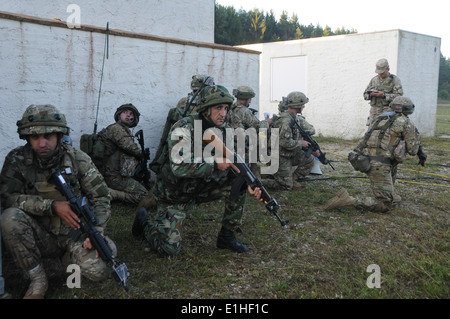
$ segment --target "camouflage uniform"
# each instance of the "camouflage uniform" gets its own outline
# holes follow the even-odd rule
[[[289,107],[299,109],[310,100],[301,92],[291,92],[286,99],[285,103],[280,103],[279,109],[283,110],[277,118],[272,122],[271,127],[279,129],[279,144],[280,150],[279,155],[279,169],[277,173],[273,175],[274,179],[263,180],[263,184],[269,188],[275,189],[292,190],[294,186],[294,172],[297,177],[309,174],[314,164],[314,156],[306,157],[306,153],[302,148],[302,138],[300,133],[293,123],[296,122],[300,125],[301,118],[287,109]]]
[[[80,266],[82,275],[91,280],[96,281],[103,280],[109,276],[111,270],[102,259],[96,257],[96,251],[82,249],[82,242],[74,242],[68,235],[71,228],[58,216],[54,212],[52,207],[53,201],[68,201],[53,185],[47,182],[48,177],[57,170],[61,172],[75,196],[86,196],[93,207],[99,222],[98,229],[102,233],[110,217],[110,198],[108,188],[102,176],[96,168],[89,156],[67,144],[58,142],[54,155],[48,159],[42,159],[37,156],[29,143],[10,151],[5,160],[0,177],[0,187],[1,201],[4,209],[1,218],[1,226],[4,243],[11,254],[16,265],[26,273],[41,263],[41,258],[52,257],[62,257],[66,264],[76,264]],[[25,139],[28,135],[52,133],[67,133],[65,117],[61,114],[51,105],[32,105],[27,108],[21,121],[18,122],[20,137]],[[56,114],[60,119],[60,124],[45,122],[48,118]]]
[[[154,192],[158,204],[158,208],[155,220],[146,224],[144,230],[144,237],[159,253],[171,255],[178,254],[181,249],[181,239],[182,226],[187,213],[195,208],[197,204],[213,201],[219,199],[225,199],[225,208],[222,223],[223,227],[235,231],[239,229],[246,199],[246,190],[240,191],[237,199],[232,200],[230,196],[231,186],[235,176],[231,171],[218,171],[216,162],[210,158],[195,159],[192,151],[190,161],[178,163],[169,155],[166,161],[162,165],[160,174],[158,174]],[[168,136],[168,154],[170,154],[180,141],[171,139],[172,132],[177,129],[182,129],[183,135],[183,140],[190,141],[192,150],[194,150],[194,120],[202,120],[202,133],[211,126],[210,122],[201,114],[192,114],[178,121],[172,128]],[[231,95],[225,94],[223,100],[231,106],[233,99]],[[220,130],[225,131],[227,125]],[[212,93],[218,86],[214,86]],[[196,163],[198,159],[201,163]]]
[[[395,195],[394,190],[394,184],[395,178],[393,172],[397,164],[402,162],[407,154],[412,155],[418,155],[420,143],[420,135],[413,122],[407,116],[413,112],[414,106],[409,98],[405,97],[396,97],[390,106],[396,111],[387,112],[378,117],[376,121],[369,128],[367,132],[355,148],[355,152],[370,157],[370,170],[366,173],[370,180],[373,197],[350,197],[346,194],[348,205],[353,205],[377,212],[388,212],[391,208],[394,202]],[[333,198],[329,203],[330,206],[333,202]],[[336,206],[332,205],[332,208],[341,206]]]
[[[253,127],[256,131],[257,135],[260,127],[260,123],[259,119],[255,116],[253,112],[249,107],[248,100],[252,99],[255,95],[254,91],[249,87],[245,86],[241,86],[234,90],[234,96],[239,100],[233,103],[230,110],[227,115],[230,126],[234,129],[241,128],[244,130],[246,130]],[[260,178],[258,163],[249,163],[250,168],[257,178]],[[248,138],[246,138],[246,148],[247,152],[255,152],[255,148],[257,147],[257,143],[251,144]],[[247,104],[242,103],[242,100],[246,100]],[[238,151],[239,155],[242,153]],[[237,143],[237,140],[234,141]]]
[[[306,157],[306,153],[302,149],[301,159],[297,168],[294,173],[294,181],[300,178],[304,178],[309,175],[314,165],[314,159],[315,159],[314,155],[310,155],[310,158]],[[313,125],[308,122],[305,117],[300,114],[297,114],[297,121],[302,129],[306,132],[312,137],[315,133],[315,129]]]
[[[378,75],[372,78],[368,85],[363,94],[365,100],[370,100],[370,114],[368,122],[370,126],[382,113],[390,111],[390,103],[398,96],[403,96],[403,90],[402,85],[400,80],[395,74],[390,74],[383,79]],[[375,72],[379,74],[385,72],[389,66],[387,59],[380,59],[377,63]],[[383,97],[371,97],[367,90],[374,90],[381,91],[385,93]]]
[[[105,156],[102,164],[99,168],[104,177],[107,184],[111,191],[112,199],[119,200],[134,204],[138,204],[148,193],[147,189],[141,183],[134,179],[134,172],[138,164],[138,158],[142,156],[142,151],[139,145],[135,143],[130,128],[135,127],[139,120],[139,113],[135,107],[131,104],[126,104],[119,107],[116,111],[114,117],[116,123],[110,125],[97,134],[105,146]],[[119,117],[120,113],[130,108],[135,114],[135,122],[131,125],[122,122]]]

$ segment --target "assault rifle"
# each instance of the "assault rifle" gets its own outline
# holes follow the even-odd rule
[[[134,178],[140,182],[143,182],[146,189],[149,190],[151,189],[150,180],[150,172],[147,163],[149,161],[150,157],[150,153],[149,148],[144,148],[144,142],[143,131],[141,128],[135,135],[137,138],[142,151],[142,156],[140,159],[139,163],[136,168],[134,174]]]
[[[69,202],[71,208],[80,219],[80,230],[72,230],[70,234],[71,238],[76,241],[80,240],[81,235],[85,235],[89,238],[92,245],[97,251],[99,255],[113,270],[113,276],[120,286],[122,286],[128,292],[127,282],[129,275],[128,269],[125,263],[121,263],[119,260],[112,256],[112,252],[105,239],[95,227],[98,223],[98,220],[93,210],[92,206],[88,205],[86,201],[86,197],[75,197],[68,185],[59,171],[57,171],[49,177],[48,181],[56,185],[57,189],[64,195]]]
[[[299,131],[303,139],[310,143],[306,152],[306,157],[309,158],[312,153],[318,150],[320,154],[318,158],[321,163],[325,165],[330,165],[330,167],[334,170],[335,170],[333,166],[332,165],[330,160],[326,158],[326,154],[322,152],[317,142],[311,138],[310,134],[301,128],[301,127],[297,122],[297,121],[293,119],[291,123],[291,127],[296,126],[296,127]]]
[[[237,176],[232,186],[231,195],[232,198],[237,198],[240,191],[245,184],[249,185],[254,190],[257,186],[261,191],[261,197],[268,211],[272,213],[279,221],[282,227],[287,228],[288,220],[284,220],[278,215],[277,211],[279,210],[280,206],[277,202],[267,191],[260,180],[256,177],[239,154],[233,151],[229,150],[216,134],[212,132],[210,140],[204,139],[202,140],[208,144],[214,141],[216,141],[218,147],[222,149],[224,158],[229,158],[233,157],[233,163],[239,170],[239,172],[233,171]]]

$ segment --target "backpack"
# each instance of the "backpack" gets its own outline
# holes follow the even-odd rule
[[[83,134],[80,139],[80,149],[84,152],[89,155],[96,165],[102,162],[105,155],[105,145],[102,140],[96,132],[92,134]]]

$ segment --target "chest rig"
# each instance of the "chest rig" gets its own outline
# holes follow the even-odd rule
[[[77,178],[78,170],[73,159],[65,153],[60,164],[44,166],[39,164],[37,159],[33,160],[32,153],[31,156],[25,159],[26,168],[23,174],[23,177],[25,181],[25,193],[28,195],[34,195],[39,196],[44,199],[59,201],[65,201],[67,200],[57,189],[55,185],[48,182],[48,177],[57,170],[62,174],[75,195],[76,196],[80,196],[81,192],[80,186]],[[71,228],[57,216],[38,216],[37,218],[42,226],[48,231],[56,235],[67,235]]]
[[[366,133],[360,148],[376,148],[376,156],[384,156],[386,151],[391,151],[393,147],[398,139],[398,137],[389,130],[393,124],[401,115],[400,113],[392,112],[388,112],[382,114],[375,122],[372,126]]]

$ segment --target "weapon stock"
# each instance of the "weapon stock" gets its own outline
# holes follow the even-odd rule
[[[239,172],[233,171],[238,177],[240,179],[239,184],[246,183],[254,190],[257,186],[261,191],[261,197],[268,211],[272,213],[276,217],[280,223],[282,227],[287,228],[288,220],[283,220],[277,212],[280,206],[277,202],[268,192],[263,185],[261,181],[257,178],[246,164],[240,155],[233,151],[229,150],[216,134],[211,130],[211,137],[209,140],[205,138],[202,140],[206,143],[209,144],[215,141],[214,143],[217,143],[218,149],[222,149],[222,153],[224,158],[233,159],[233,163],[239,170]]]
[[[113,276],[120,286],[122,286],[128,293],[129,289],[126,284],[129,276],[128,268],[125,264],[120,262],[119,260],[112,256],[112,252],[105,239],[95,227],[98,223],[98,220],[91,206],[86,203],[86,197],[75,197],[58,170],[49,177],[49,182],[55,184],[57,188],[66,198],[69,202],[71,208],[80,219],[80,230],[72,232],[71,235],[72,239],[78,240],[83,233],[88,236],[92,245],[97,251],[99,255],[113,270]]]

